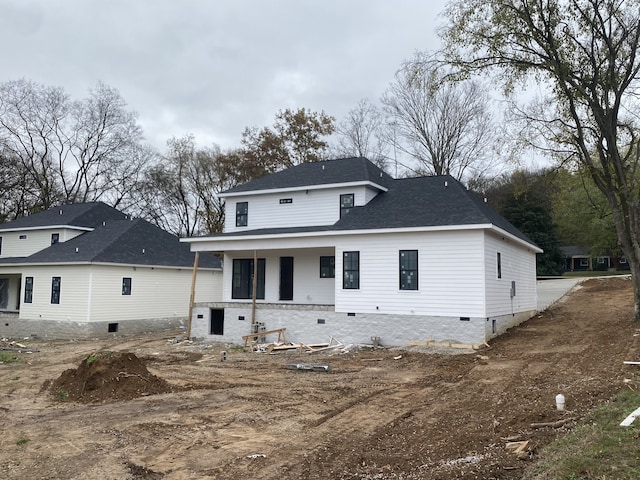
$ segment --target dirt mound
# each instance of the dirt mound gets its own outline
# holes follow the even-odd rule
[[[171,392],[171,387],[166,381],[150,373],[147,369],[145,363],[134,354],[127,352],[97,352],[84,359],[76,369],[69,369],[65,371],[51,384],[50,391],[60,400],[71,400],[83,403],[104,402],[112,402],[132,399],[147,395]]]

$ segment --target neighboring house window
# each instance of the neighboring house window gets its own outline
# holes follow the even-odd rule
[[[236,227],[248,226],[248,202],[238,202],[236,205]]]
[[[335,256],[320,256],[320,278],[335,278]]]
[[[627,261],[626,257],[620,257],[619,263],[622,264],[626,264],[627,262]]]
[[[589,266],[589,263],[588,258],[581,258],[580,261],[580,266],[587,267],[585,266]]]
[[[499,252],[497,252],[497,277],[499,280],[502,276],[501,265],[501,253]]]
[[[60,302],[61,279],[61,277],[52,277],[51,303],[52,304],[59,304]]]
[[[359,279],[360,275],[359,268],[359,251],[348,251],[343,253],[343,289],[359,289]]]
[[[55,233],[51,234],[51,245],[53,245],[59,242],[59,233]]]
[[[131,295],[132,278],[128,277],[123,277],[122,282],[122,295]]]
[[[25,277],[24,303],[32,303],[33,297],[33,287],[34,281],[33,277]]]
[[[350,209],[354,207],[354,194],[341,194],[340,197],[340,219],[351,210]]]
[[[400,284],[400,290],[418,290],[418,250],[401,250],[399,253]]]
[[[249,299],[253,298],[253,277],[254,263],[253,259],[233,259],[232,284],[232,299]],[[256,298],[261,299],[265,299],[265,258],[258,259],[257,270],[257,285]]]

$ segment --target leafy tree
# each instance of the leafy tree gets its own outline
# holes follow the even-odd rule
[[[242,146],[240,151],[248,165],[253,165],[254,178],[278,171],[301,163],[322,160],[329,147],[329,143],[325,138],[333,133],[335,129],[333,117],[327,115],[323,112],[314,112],[301,108],[295,111],[288,109],[278,112],[273,127],[254,128],[246,128],[241,139]]]
[[[503,216],[545,251],[537,256],[537,275],[561,275],[563,271],[563,259],[553,219],[553,210],[551,200],[555,187],[554,182],[554,176],[552,171],[534,173],[521,170],[515,172],[510,175],[497,178],[486,190],[485,195],[489,203]]]
[[[615,226],[611,210],[602,192],[597,189],[588,175],[580,171],[572,172],[565,169],[559,169],[556,173],[556,182],[557,186],[552,196],[554,222],[558,228],[558,235],[564,245],[577,245],[584,248],[594,256],[619,254]]]
[[[48,208],[60,202],[81,202],[97,200],[110,193],[113,204],[123,193],[123,179],[130,179],[130,172],[139,170],[148,157],[136,154],[141,147],[142,133],[135,114],[126,110],[126,104],[116,90],[99,83],[84,100],[72,101],[61,88],[44,86],[24,80],[0,83],[0,150],[3,160],[0,166],[3,170],[0,176],[11,176],[7,168],[14,169],[22,177],[21,181],[10,184],[14,212],[16,216]],[[119,186],[120,194],[114,194]],[[142,162],[133,165],[134,160]]]
[[[481,177],[491,165],[488,153],[493,140],[494,126],[487,93],[477,81],[454,82],[450,79],[446,70],[431,57],[418,53],[413,60],[404,63],[382,98],[388,120],[397,134],[393,138],[396,148],[412,157],[418,165],[410,169],[417,175],[436,175],[449,174],[460,180]]]
[[[542,142],[540,146],[578,164],[588,172],[597,188],[603,193],[612,211],[619,243],[630,265],[634,283],[635,319],[640,321],[640,187],[638,169],[640,162],[640,126],[637,122],[640,26],[640,10],[637,2],[621,0],[454,0],[447,8],[448,25],[443,34],[447,60],[467,72],[494,70],[501,74],[497,78],[509,92],[533,78],[549,95],[534,108],[521,109],[521,115]]]

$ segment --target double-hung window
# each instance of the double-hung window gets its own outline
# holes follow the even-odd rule
[[[399,277],[400,279],[399,284],[400,290],[418,290],[418,250],[400,250],[399,255]]]
[[[320,278],[335,278],[335,256],[320,256]]]
[[[340,197],[340,219],[351,210],[354,206],[354,194],[341,194]]]
[[[236,227],[243,227],[248,225],[248,202],[237,202],[236,205]]]
[[[32,303],[33,297],[33,292],[34,278],[29,276],[25,278],[24,300],[24,303]]]
[[[60,302],[61,284],[61,277],[52,277],[51,301],[51,304],[59,304]]]
[[[122,282],[122,295],[131,295],[132,289],[132,278],[130,277],[123,277]]]
[[[360,270],[359,251],[345,251],[343,254],[343,289],[359,289]]]
[[[52,233],[51,236],[51,245],[53,245],[57,243],[59,243],[59,233]]]

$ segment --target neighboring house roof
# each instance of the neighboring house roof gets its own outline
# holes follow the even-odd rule
[[[127,215],[101,202],[70,204],[57,207],[0,225],[0,232],[9,231],[56,227],[79,228],[87,231],[67,241],[56,243],[27,257],[5,257],[0,259],[0,265],[19,264],[78,263],[104,263],[137,265],[184,267],[193,268],[195,255],[186,244],[180,242],[179,238],[142,219],[129,219]],[[199,256],[199,268],[221,268],[221,259],[209,254]]]
[[[579,246],[561,246],[560,249],[563,254],[567,257],[588,257],[590,256],[585,249]]]
[[[348,183],[370,183],[386,189],[394,179],[364,157],[349,158],[303,163],[288,169],[277,172],[235,187],[222,193],[222,196],[253,191],[302,188],[307,187]]]
[[[17,219],[0,225],[0,231],[6,231],[11,230],[53,227],[60,226],[85,228],[94,228],[99,225],[104,221],[124,219],[128,218],[127,215],[112,207],[102,202],[88,202],[90,203],[68,204],[51,208],[45,211],[23,217]]]
[[[311,232],[338,232],[375,229],[405,229],[410,228],[491,224],[534,246],[534,242],[484,202],[474,193],[469,191],[459,182],[449,175],[436,176],[386,180],[388,191],[380,193],[366,205],[353,208],[333,225],[284,228],[275,228],[227,232],[216,236],[229,237],[258,235],[262,236]]]

